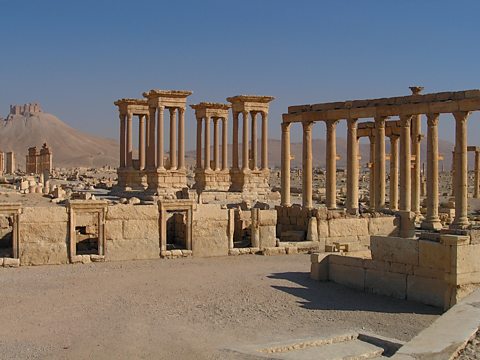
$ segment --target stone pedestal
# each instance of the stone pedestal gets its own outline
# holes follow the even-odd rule
[[[197,169],[195,172],[195,187],[197,191],[229,191],[231,184],[231,178],[229,169],[216,171],[211,170]]]
[[[117,171],[118,177],[117,190],[123,191],[134,190],[143,190],[147,189],[148,185],[147,178],[147,174],[143,171],[131,168],[118,168]]]
[[[265,193],[270,192],[269,183],[269,179],[270,173],[269,169],[249,170],[242,170],[232,169],[230,172],[231,180],[231,184],[230,191],[240,191],[245,192],[258,193],[262,194]]]
[[[162,193],[175,192],[179,190],[187,187],[187,183],[186,170],[184,169],[167,170],[163,169],[156,169],[152,170],[146,170],[148,185],[148,192],[153,193],[161,194]]]

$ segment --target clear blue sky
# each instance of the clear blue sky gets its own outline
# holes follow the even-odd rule
[[[0,113],[5,116],[11,103],[39,101],[46,111],[53,113],[75,128],[118,139],[118,117],[112,101],[124,97],[139,97],[143,91],[153,88],[193,90],[189,103],[204,101],[225,101],[225,97],[240,94],[274,95],[277,99],[271,105],[270,137],[279,138],[281,115],[289,105],[409,94],[408,85],[424,85],[427,92],[480,88],[480,0],[452,1],[435,0],[321,1],[246,0],[238,1],[152,1],[88,0],[76,1],[58,0],[26,1],[0,0]],[[480,117],[476,114],[469,123],[470,143],[480,145]],[[445,116],[439,132],[442,137],[453,141],[453,123]],[[324,125],[314,130],[314,137],[324,137]],[[194,122],[193,112],[189,108],[187,118],[192,127]],[[189,139],[193,141],[194,129],[187,127]],[[346,137],[340,125],[338,135]]]

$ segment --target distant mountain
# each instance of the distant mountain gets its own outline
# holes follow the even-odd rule
[[[38,150],[45,142],[53,152],[53,167],[99,167],[105,165],[117,166],[119,162],[119,145],[115,140],[107,139],[84,133],[69,126],[52,114],[40,112],[10,115],[7,119],[0,121],[0,151],[6,152],[11,151],[15,152],[17,167],[25,170],[25,157],[29,147],[36,146]]]

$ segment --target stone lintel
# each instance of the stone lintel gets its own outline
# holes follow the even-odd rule
[[[229,109],[232,108],[230,104],[217,103],[207,102],[201,102],[201,103],[190,105],[191,108],[195,110],[196,117],[219,117],[228,118]]]
[[[22,205],[21,203],[0,203],[0,214],[17,214],[21,213]]]
[[[276,98],[269,96],[243,95],[236,95],[238,96],[228,97],[226,100],[232,103],[232,107],[234,112],[250,111],[257,112],[264,112],[268,113],[269,107],[270,102]]]
[[[113,103],[118,107],[120,114],[127,114],[129,113],[133,115],[148,115],[148,103],[146,99],[140,99],[124,98],[116,101]]]
[[[480,146],[468,146],[467,149],[467,151],[472,152],[479,152],[480,150]]]
[[[182,108],[186,108],[186,100],[188,96],[192,94],[192,91],[180,90],[165,90],[153,89],[142,94],[147,99],[149,107],[157,107],[162,106],[167,107]]]
[[[322,121],[352,118],[372,118],[384,116],[412,115],[434,113],[452,113],[458,111],[476,111],[480,110],[480,90],[471,90],[452,92],[444,92],[420,95],[414,95],[398,97],[337,102],[319,104],[291,106],[288,109],[288,114],[283,114],[283,122]]]

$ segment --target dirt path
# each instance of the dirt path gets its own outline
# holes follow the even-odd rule
[[[361,329],[402,340],[408,340],[433,321],[439,313],[438,309],[413,303],[357,292],[332,283],[319,283],[308,279],[309,257],[305,255],[270,257],[250,256],[119,262],[82,265],[23,267],[16,269],[0,269],[1,298],[0,323],[0,347],[2,358],[57,359],[151,359],[211,359],[240,358],[221,350],[234,346],[344,333]]]

